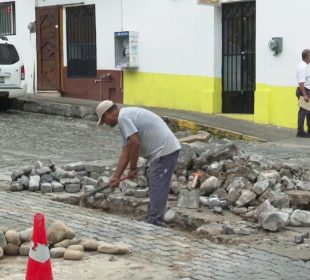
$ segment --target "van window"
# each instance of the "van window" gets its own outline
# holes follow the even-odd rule
[[[4,65],[8,65],[13,64],[19,61],[19,57],[17,52],[14,46],[9,44],[0,44],[0,64]]]

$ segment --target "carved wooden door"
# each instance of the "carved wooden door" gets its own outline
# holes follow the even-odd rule
[[[61,74],[60,69],[60,35],[59,8],[55,6],[51,7],[46,7],[36,8],[36,21],[37,43],[37,84],[38,90],[60,90],[60,78]]]

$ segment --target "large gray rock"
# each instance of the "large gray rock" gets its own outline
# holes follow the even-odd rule
[[[67,260],[81,260],[83,258],[84,254],[84,252],[83,251],[75,250],[69,250],[67,249],[64,254],[64,259]]]
[[[176,213],[173,209],[169,209],[165,214],[164,216],[164,220],[166,223],[170,223],[174,222],[177,216],[176,217]]]
[[[38,175],[34,175],[29,177],[29,191],[36,191],[40,190],[40,176]]]
[[[66,184],[65,187],[65,191],[69,193],[76,193],[80,191],[81,187],[80,183],[76,184]]]
[[[272,205],[277,208],[281,209],[282,208],[289,208],[290,206],[290,202],[289,198],[287,194],[282,192],[271,192],[272,195],[269,198],[271,205]]]
[[[135,182],[130,180],[125,180],[120,183],[120,188],[122,191],[123,192],[124,192],[129,189],[136,190],[138,186],[139,185]]]
[[[72,162],[74,163],[69,163],[65,165],[64,170],[69,171],[73,170],[76,171],[81,171],[85,170],[85,163],[83,162]]]
[[[175,169],[177,174],[182,174],[183,170],[188,169],[190,169],[193,165],[193,163],[197,156],[196,156],[195,152],[192,147],[189,144],[183,143],[181,144],[182,148],[179,153],[178,161]]]
[[[83,245],[79,244],[73,244],[75,245],[71,245],[67,247],[67,250],[73,250],[82,251],[83,253],[84,249]]]
[[[293,226],[310,226],[310,213],[309,211],[301,210],[295,210],[290,217],[290,224]]]
[[[7,244],[7,241],[3,232],[0,230],[0,246],[2,249],[6,249],[5,248]]]
[[[29,228],[25,230],[19,232],[19,236],[22,241],[25,241],[30,242],[32,237],[33,230],[32,226],[31,228]]]
[[[299,190],[292,190],[288,191],[285,191],[289,198],[291,207],[295,209],[299,209],[310,210],[310,192],[303,191]]]
[[[56,248],[63,247],[61,248],[66,248],[70,246],[71,244],[71,240],[67,239],[65,239],[59,242],[54,244],[53,247]]]
[[[224,187],[226,186],[226,190],[229,191],[232,189],[233,189],[241,193],[241,191],[247,189],[251,190],[252,189],[252,185],[250,181],[246,178],[238,176],[231,176],[229,180],[226,181]]]
[[[84,185],[91,185],[95,187],[96,185],[97,187],[97,180],[94,179],[90,177],[86,176],[83,177]]]
[[[274,212],[276,210],[275,207],[274,207],[270,204],[269,200],[266,200],[258,206],[255,210],[254,212],[254,216],[257,220],[262,214],[262,213],[267,212]]]
[[[238,191],[233,188],[231,188],[228,193],[227,200],[230,205],[234,205],[235,207],[236,203],[240,197],[241,196],[241,192]]]
[[[284,212],[276,211],[272,211],[274,212],[264,212],[259,218],[259,223],[265,230],[274,231],[272,232],[278,231],[286,227],[287,224],[288,226],[289,220],[289,214]]]
[[[98,252],[108,254],[127,254],[130,250],[128,246],[124,244],[119,243],[115,243],[113,244],[104,242],[100,242],[98,247],[97,250]]]
[[[18,232],[14,230],[9,230],[5,233],[5,237],[8,243],[10,243],[14,245],[20,246],[21,242],[20,237]]]
[[[99,244],[98,241],[90,239],[86,239],[81,241],[81,245],[83,246],[85,251],[93,251],[97,250]]]
[[[44,193],[51,193],[52,191],[52,185],[49,183],[41,183],[41,192]]]
[[[227,145],[222,145],[211,150],[203,153],[195,160],[194,161],[194,166],[198,169],[207,164],[211,164],[212,162],[225,160],[228,159],[232,159],[233,157],[238,155],[238,149],[236,145],[234,144],[229,144]]]
[[[19,255],[24,256],[28,256],[29,254],[31,243],[32,242],[24,242],[24,244],[23,242],[19,248]]]
[[[35,170],[35,173],[40,176],[45,175],[43,174],[48,174],[52,172],[52,169],[50,167],[44,166],[43,167]]]
[[[79,178],[75,177],[73,178],[64,178],[60,179],[60,183],[65,186],[69,184],[80,184],[81,182]]]
[[[16,170],[13,171],[11,175],[12,181],[16,181],[17,179],[22,177],[22,175],[29,176],[32,171],[32,168],[28,166],[25,166],[20,169]]]
[[[8,243],[4,250],[5,255],[12,256],[17,256],[19,253],[19,246],[15,244]]]
[[[273,186],[280,181],[280,174],[275,170],[269,170],[261,172],[257,179],[257,181],[268,180],[270,184],[270,186]]]
[[[67,226],[63,223],[59,221],[56,221],[51,224],[47,231],[47,237],[50,243],[53,244],[57,243],[65,239],[71,239],[75,237],[75,235],[73,231]]]
[[[50,254],[51,258],[61,258],[63,257],[66,250],[66,248],[60,247],[56,247],[58,248],[54,248],[50,249]]]
[[[265,179],[266,180],[262,180],[257,182],[253,185],[252,191],[256,193],[258,195],[260,195],[268,188],[269,184],[269,180]]]
[[[60,183],[56,181],[53,181],[51,184],[52,188],[52,192],[63,192],[64,190],[64,186]]]
[[[29,187],[29,178],[27,176],[23,175],[22,176],[20,179],[20,182],[22,185],[24,189],[28,189]]]
[[[180,207],[184,208],[195,209],[199,208],[200,189],[181,189],[178,197],[178,201],[177,206]]]
[[[211,194],[220,187],[220,181],[217,177],[211,176],[203,182],[200,186],[200,190],[202,195],[207,195],[207,196]]]
[[[11,182],[10,190],[13,191],[21,191],[23,190],[23,186],[20,179],[17,180],[19,181],[15,181]]]
[[[251,201],[252,201],[256,198],[256,194],[253,192],[249,190],[243,190],[241,194],[241,195],[236,202],[236,206],[238,207],[242,207],[247,205],[251,203]]]

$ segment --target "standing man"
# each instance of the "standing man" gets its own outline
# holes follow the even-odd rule
[[[112,127],[118,124],[123,142],[123,146],[116,170],[110,180],[110,184],[113,188],[118,186],[122,175],[129,164],[129,170],[127,176],[130,180],[137,175],[137,162],[140,155],[146,158],[149,164],[148,175],[148,182],[150,197],[150,202],[148,207],[147,222],[159,226],[162,224],[168,198],[170,182],[176,166],[181,145],[175,136],[165,123],[160,117],[148,110],[136,107],[118,108],[116,104],[109,100],[104,100],[97,106],[96,111],[99,120],[97,125],[106,124]]]
[[[299,99],[301,95],[307,103],[309,102],[310,92],[310,71],[309,67],[310,59],[310,49],[306,49],[302,51],[302,61],[298,64],[297,73],[297,80],[298,86],[296,90],[296,95]],[[304,108],[300,107],[298,114],[298,130],[296,135],[297,137],[301,137],[310,138],[310,112]],[[306,117],[308,130],[306,133],[304,130],[304,123]]]

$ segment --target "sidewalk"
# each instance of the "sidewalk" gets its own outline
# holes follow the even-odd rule
[[[148,107],[146,108],[173,122],[180,123],[186,126],[192,127],[201,128],[215,134],[228,135],[239,139],[248,140],[264,141],[282,144],[304,146],[310,146],[310,139],[296,138],[296,131],[297,130],[269,125],[258,124],[251,121],[241,120],[229,117],[219,114],[212,114],[200,113],[189,111],[177,110],[161,108]],[[51,103],[51,105],[55,105],[55,103],[87,107],[94,111],[99,101],[51,96],[46,96],[39,94],[32,94],[25,97],[22,102],[44,104]],[[51,106],[54,111],[54,114],[57,114],[57,106]]]

